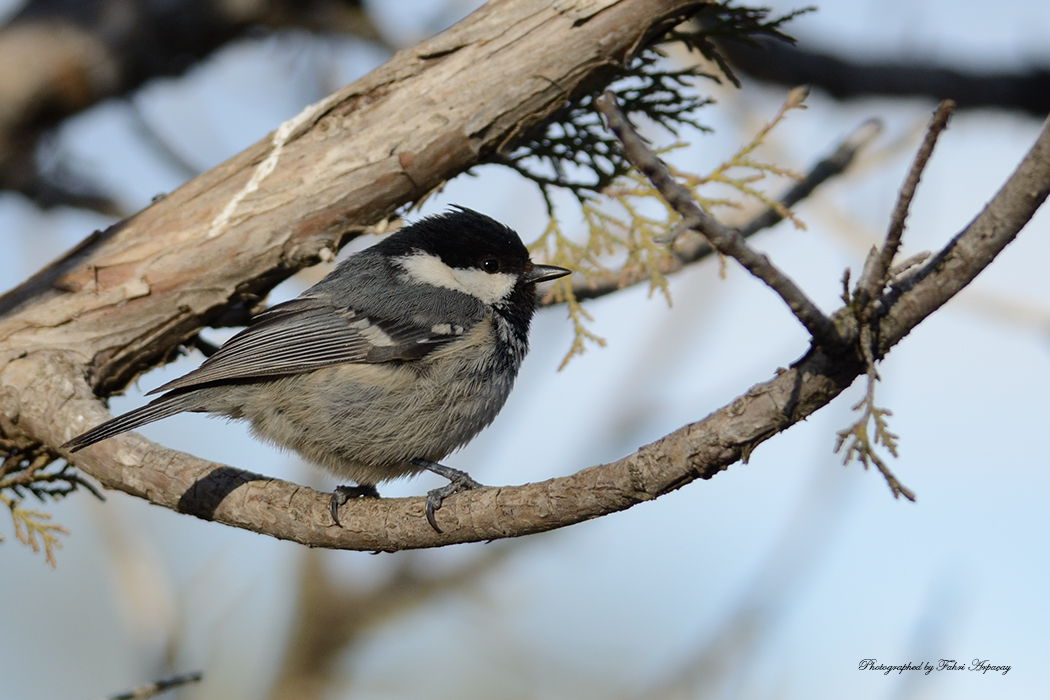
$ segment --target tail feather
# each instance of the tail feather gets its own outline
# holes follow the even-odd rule
[[[190,393],[164,395],[139,408],[107,421],[63,444],[61,448],[76,452],[91,445],[119,434],[187,410],[193,410],[198,402]]]

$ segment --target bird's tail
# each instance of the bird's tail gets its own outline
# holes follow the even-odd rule
[[[191,392],[164,395],[139,408],[107,421],[63,444],[61,448],[75,452],[91,445],[119,434],[187,410],[193,410],[198,407],[199,401]]]

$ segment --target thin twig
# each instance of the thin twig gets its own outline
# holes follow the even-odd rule
[[[776,268],[765,255],[751,249],[738,231],[725,226],[703,211],[696,202],[688,188],[676,181],[667,168],[639,136],[617,105],[614,93],[606,92],[596,100],[597,107],[623,146],[625,156],[640,171],[645,174],[664,198],[682,217],[686,226],[703,234],[717,251],[736,260],[747,270],[764,282],[780,296],[820,346],[833,347],[841,345],[841,340],[833,324],[793,281]]]
[[[146,146],[153,149],[157,155],[161,157],[165,163],[177,171],[182,180],[189,180],[201,174],[201,168],[188,161],[171,142],[160,134],[143,112],[140,99],[132,98],[124,103],[131,107],[125,113],[133,119],[132,127],[137,135],[144,141]]]
[[[782,207],[789,209],[812,193],[827,181],[845,172],[853,162],[858,152],[865,147],[881,132],[882,124],[878,119],[871,119],[862,124],[836,146],[831,154],[817,162],[802,179],[795,183],[778,201]],[[651,278],[646,270],[632,272],[613,271],[587,279],[582,278],[573,282],[573,295],[580,301],[604,296],[639,283],[648,282]],[[679,240],[672,255],[660,264],[660,273],[665,275],[674,273],[689,265],[704,259],[716,252],[705,239],[699,237],[689,241]],[[747,238],[780,222],[783,218],[777,207],[767,207],[737,229]],[[680,232],[680,225],[663,237],[673,241]],[[545,306],[553,303],[553,298],[544,297],[540,303]]]
[[[202,672],[191,672],[158,680],[152,683],[138,687],[129,691],[108,697],[107,700],[140,700],[153,697],[163,692],[184,685],[201,681],[203,676]]]
[[[866,260],[851,300],[846,289],[844,299],[860,324],[858,343],[866,366],[867,382],[867,396],[853,410],[864,409],[859,421],[839,434],[836,451],[846,446],[845,463],[857,458],[866,468],[872,462],[883,475],[895,497],[903,496],[914,502],[914,494],[902,485],[876,451],[876,445],[881,442],[896,458],[896,436],[889,432],[885,418],[890,412],[875,406],[874,391],[879,378],[875,365],[879,357],[876,352],[878,319],[876,311],[884,302],[883,293],[890,279],[894,259],[900,247],[906,220],[920,178],[931,156],[938,137],[945,128],[955,104],[945,99],[936,110],[898,196],[882,251],[872,248]],[[869,420],[873,423],[874,435],[868,431]]]
[[[859,308],[864,308],[868,301],[879,297],[887,282],[889,271],[900,246],[905,224],[916,189],[922,174],[931,156],[939,135],[943,132],[955,107],[955,103],[950,100],[944,100],[938,106],[928,127],[923,141],[917,153],[907,176],[901,188],[882,250],[871,258],[858,282],[857,291],[861,295]]]
[[[42,453],[20,454],[5,460],[3,478],[0,478],[0,489],[6,489],[30,484],[41,479],[37,476],[37,472],[52,463],[52,458],[46,451]],[[6,475],[13,470],[8,469],[8,464],[13,461],[19,464],[27,461],[27,465],[9,475]]]

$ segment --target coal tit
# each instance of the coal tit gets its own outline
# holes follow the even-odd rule
[[[451,483],[428,494],[425,517],[438,530],[433,514],[445,496],[479,485],[465,473],[437,463],[491,423],[506,401],[528,346],[528,332],[536,303],[536,284],[570,274],[564,268],[533,264],[517,233],[495,220],[463,207],[422,219],[343,261],[326,277],[298,297],[265,310],[195,370],[148,393],[167,392],[150,403],[89,430],[61,446],[73,452],[123,432],[184,411],[211,413],[249,421],[255,436],[295,452],[357,485],[338,487],[331,498],[331,515],[338,525],[338,507],[353,495],[377,496],[375,484],[426,470],[448,477]]]

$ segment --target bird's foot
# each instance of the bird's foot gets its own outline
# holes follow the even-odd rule
[[[341,485],[336,488],[331,495],[330,504],[330,511],[333,521],[337,526],[341,526],[338,516],[338,508],[353,498],[379,498],[379,493],[374,485],[359,485],[355,486]]]
[[[449,479],[450,483],[445,486],[428,492],[425,508],[425,515],[428,522],[437,533],[443,532],[438,526],[435,519],[435,513],[441,506],[445,497],[461,492],[484,486],[476,481],[465,472],[451,468],[428,460],[416,459],[411,461],[414,465]]]

